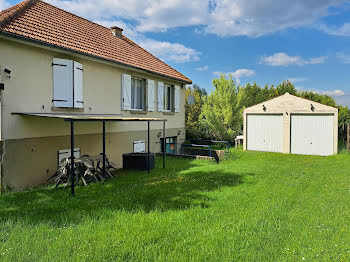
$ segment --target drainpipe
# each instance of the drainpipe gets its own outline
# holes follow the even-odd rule
[[[2,193],[2,177],[3,165],[3,161],[5,153],[5,141],[2,141],[2,149],[0,163],[0,196]],[[2,139],[2,94],[0,90],[0,142]],[[2,80],[1,75],[2,69],[0,65],[0,83],[2,83]]]
[[[3,140],[2,132],[3,128],[1,127],[3,127],[2,123],[3,123],[2,111],[3,101],[3,95],[0,89],[0,141],[2,141],[2,149],[0,161],[0,195],[1,195],[3,190],[2,185],[3,164],[4,157],[6,153],[5,140]],[[2,82],[2,76],[3,68],[0,64],[0,85]]]

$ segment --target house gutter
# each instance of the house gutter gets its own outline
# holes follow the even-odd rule
[[[178,81],[187,84],[192,84],[192,81],[186,81],[178,78],[172,77],[166,75],[141,68],[109,59],[103,58],[100,57],[95,55],[89,54],[71,49],[52,44],[22,36],[21,36],[3,31],[0,30],[0,35],[6,36],[12,38],[13,38],[24,41],[28,41],[36,44],[45,46],[70,52],[89,57],[99,60],[100,60],[113,63],[121,66],[124,67],[130,68],[134,70],[137,70],[156,75],[161,77]]]

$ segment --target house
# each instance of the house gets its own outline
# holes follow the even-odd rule
[[[244,122],[244,141],[243,146],[244,150],[248,150],[311,155],[320,155],[325,156],[337,154],[338,142],[338,109],[333,107],[321,104],[286,93],[281,96],[245,109],[243,114]]]
[[[185,138],[185,87],[191,80],[154,56],[123,35],[123,30],[117,27],[107,28],[70,13],[40,0],[27,0],[0,12],[0,75],[1,103],[1,133],[2,163],[1,181],[3,189],[20,190],[46,183],[47,178],[54,172],[60,159],[70,155],[70,126],[68,122],[49,116],[74,114],[83,116],[110,115],[141,118],[145,117],[166,119],[166,139],[176,142]],[[106,127],[106,155],[121,168],[123,153],[144,151],[146,146],[147,124],[140,122],[107,122]],[[76,123],[75,150],[76,156],[86,154],[95,156],[101,152],[101,124],[92,122]],[[150,145],[151,152],[161,152],[162,123],[151,122]]]

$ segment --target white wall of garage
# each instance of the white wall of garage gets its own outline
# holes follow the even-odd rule
[[[244,150],[266,151],[310,155],[331,155],[337,153],[338,145],[338,109],[333,107],[321,104],[286,93],[279,97],[264,102],[245,109],[243,114],[244,124],[243,131],[244,141],[243,146]],[[281,132],[282,134],[282,151],[281,148]]]

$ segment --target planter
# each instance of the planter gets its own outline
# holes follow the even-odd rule
[[[209,157],[210,155],[210,150],[206,149],[202,149],[192,148],[183,147],[182,146],[181,151],[182,154],[200,156],[204,156]],[[212,150],[211,153],[211,157],[216,158],[214,159],[218,162],[224,157],[225,153],[225,151],[223,150]]]

